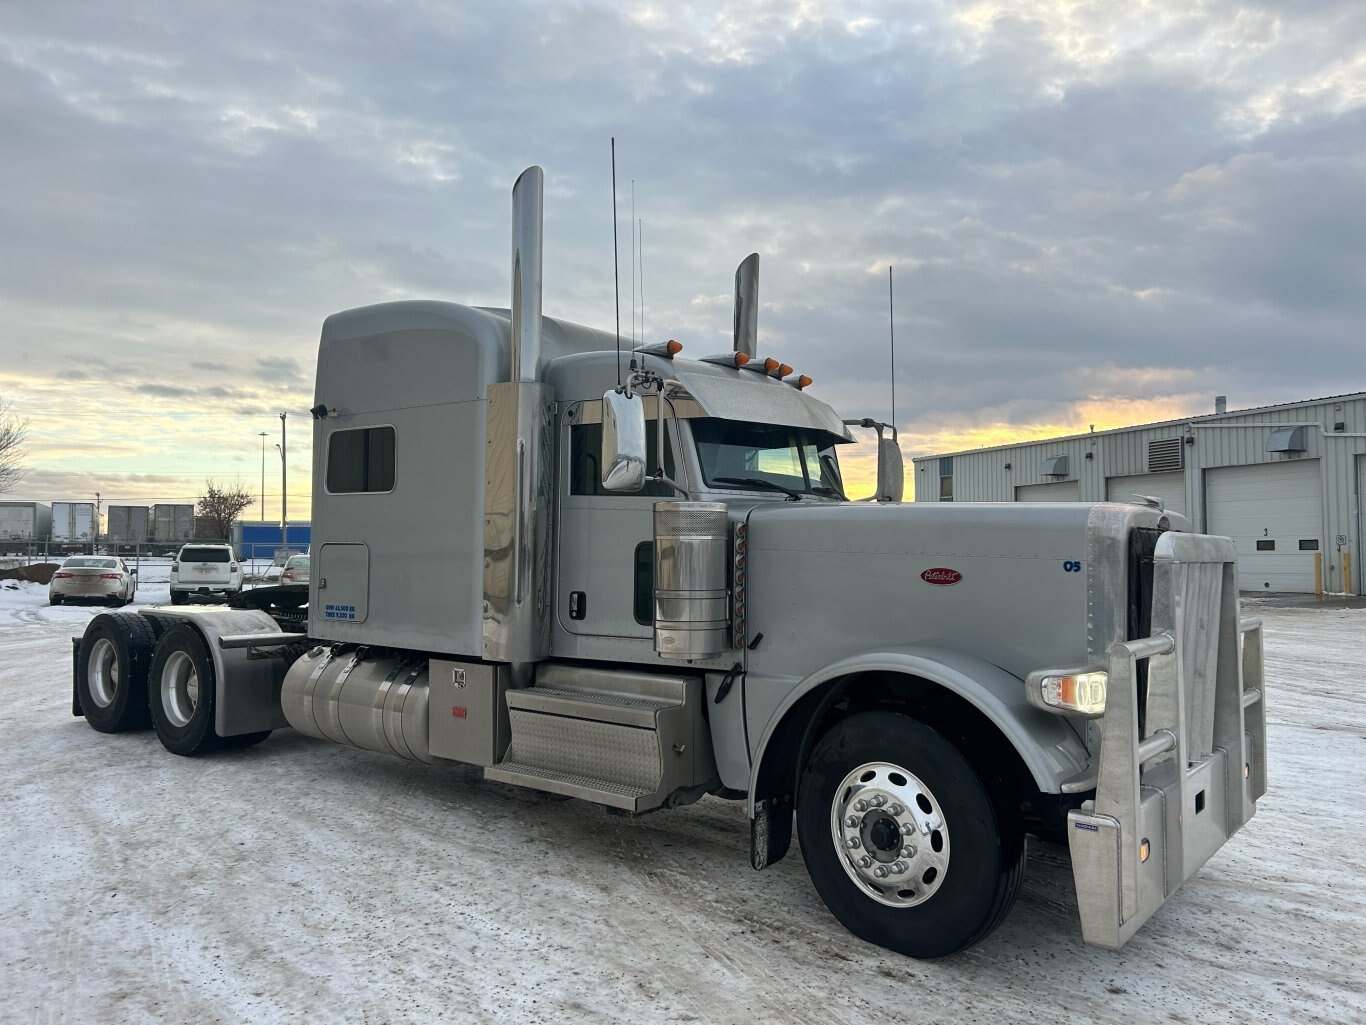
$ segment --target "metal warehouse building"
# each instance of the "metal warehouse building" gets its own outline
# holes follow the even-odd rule
[[[1224,397],[1217,398],[1214,414],[1133,427],[914,459],[916,501],[1134,501],[1135,495],[1156,497],[1168,509],[1185,514],[1195,530],[1234,537],[1239,555],[1240,587],[1245,590],[1366,593],[1361,554],[1366,543],[1362,506],[1366,490],[1366,392],[1226,413]]]

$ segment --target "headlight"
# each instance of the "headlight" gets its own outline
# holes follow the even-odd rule
[[[1074,671],[1042,670],[1029,674],[1026,683],[1028,700],[1034,705],[1050,712],[1074,712],[1091,717],[1101,716],[1105,710],[1108,676],[1107,672],[1095,670]]]

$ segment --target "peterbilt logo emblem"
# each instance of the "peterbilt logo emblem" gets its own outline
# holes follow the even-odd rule
[[[920,575],[921,579],[930,584],[944,586],[955,584],[961,581],[963,575],[952,568],[936,567],[923,571]]]

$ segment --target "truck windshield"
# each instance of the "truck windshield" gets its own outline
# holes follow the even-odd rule
[[[690,420],[704,480],[709,487],[738,490],[774,490],[794,496],[811,495],[844,500],[834,448],[820,434],[793,427],[711,419]]]

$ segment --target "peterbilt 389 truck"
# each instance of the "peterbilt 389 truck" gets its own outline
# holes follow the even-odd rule
[[[859,937],[914,957],[944,956],[981,940],[1002,921],[1021,887],[1027,833],[1070,847],[1084,940],[1117,948],[1250,817],[1266,786],[1260,623],[1240,619],[1232,542],[1186,531],[1182,519],[1150,504],[901,504],[901,457],[889,425],[843,419],[810,392],[810,379],[755,350],[755,257],[740,266],[733,351],[690,358],[673,342],[619,350],[616,336],[541,315],[541,169],[529,168],[513,190],[512,304],[507,311],[434,302],[391,302],[332,315],[322,326],[314,410],[313,569],[306,594],[270,587],[243,594],[242,607],[152,607],[94,618],[74,650],[74,711],[102,732],[152,725],[166,749],[185,756],[256,744],[277,728],[418,761],[483,766],[486,778],[638,815],[714,796],[744,802],[751,822],[751,865],[760,870],[787,855],[795,830],[812,882],[832,913]],[[837,458],[854,425],[879,431],[879,475],[873,501],[849,500]]]

